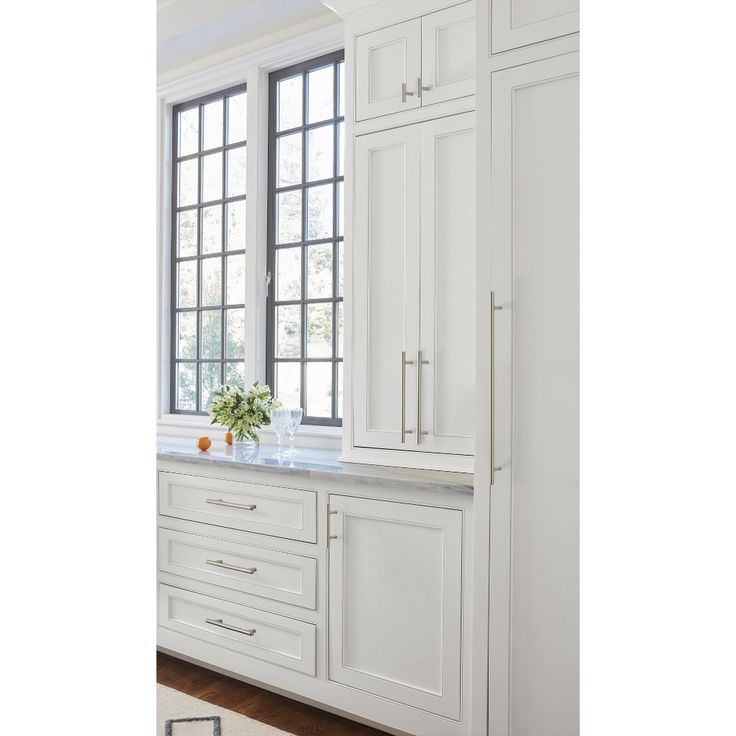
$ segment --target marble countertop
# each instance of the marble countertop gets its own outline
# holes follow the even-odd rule
[[[473,494],[473,474],[440,471],[420,470],[343,462],[339,460],[340,452],[336,450],[301,448],[293,458],[277,456],[277,446],[261,445],[251,449],[226,445],[222,440],[215,440],[207,451],[198,451],[195,438],[159,436],[157,440],[157,457],[161,460],[244,469],[261,472],[312,478],[337,480],[341,482],[384,486],[389,485],[410,489]]]

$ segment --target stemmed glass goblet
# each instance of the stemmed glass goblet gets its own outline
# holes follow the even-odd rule
[[[288,410],[289,414],[289,418],[286,425],[286,431],[289,437],[290,446],[288,453],[292,457],[300,451],[294,449],[295,435],[303,417],[303,408],[293,408]]]

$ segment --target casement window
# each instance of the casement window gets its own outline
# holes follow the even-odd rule
[[[211,390],[223,383],[244,385],[246,272],[245,268],[246,128],[247,98],[245,84],[173,107],[172,203],[171,408],[172,413],[205,413]]]
[[[341,426],[343,371],[343,239],[344,141],[344,53],[341,51],[269,74],[269,139],[268,270],[271,277],[268,296],[266,367],[267,381],[284,405],[304,408],[304,423]]]

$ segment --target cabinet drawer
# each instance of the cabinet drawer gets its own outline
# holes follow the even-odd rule
[[[241,530],[308,542],[316,542],[316,492],[307,491],[235,481],[208,478],[176,473],[159,472],[159,513],[166,516],[195,521]]]
[[[159,588],[159,625],[241,654],[314,676],[316,659],[316,629],[315,625],[161,584]]]
[[[317,561],[312,558],[291,554],[169,529],[159,529],[158,557],[160,570],[200,581],[314,610],[316,606],[316,589]]]

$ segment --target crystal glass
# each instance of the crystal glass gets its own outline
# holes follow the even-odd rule
[[[303,409],[299,408],[289,409],[289,420],[286,429],[289,439],[290,446],[289,449],[289,456],[293,456],[299,452],[294,449],[295,435],[302,420],[303,414]]]
[[[283,442],[283,436],[287,433],[287,428],[291,420],[290,413],[291,410],[283,407],[274,408],[269,411],[269,415],[271,427],[276,435],[278,447],[277,457],[282,456]]]

